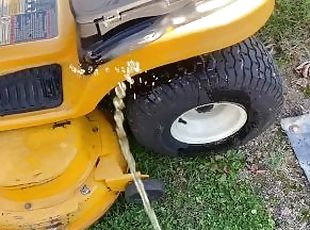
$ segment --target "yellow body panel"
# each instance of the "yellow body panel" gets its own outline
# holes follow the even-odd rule
[[[84,117],[70,120],[70,124],[56,128],[52,125],[2,132],[0,137],[1,143],[0,159],[5,162],[4,166],[9,174],[1,175],[0,194],[0,226],[1,230],[12,229],[44,229],[55,226],[59,229],[84,229],[104,214],[107,209],[111,206],[119,194],[132,180],[131,176],[127,174],[127,166],[119,149],[117,138],[110,124],[103,113],[98,111]],[[16,138],[19,147],[12,148],[12,144],[5,146],[5,139],[8,143]],[[69,153],[58,148],[68,148]],[[15,170],[5,165],[15,166]],[[40,182],[37,178],[43,179]],[[66,162],[71,162],[68,166]]]
[[[0,147],[1,151],[0,158],[0,162],[7,162],[1,167],[0,182],[0,186],[9,187],[24,185],[35,185],[39,183],[44,183],[50,181],[63,174],[65,170],[69,167],[82,148],[82,140],[88,139],[93,143],[89,143],[87,152],[91,152],[93,147],[98,153],[101,149],[99,136],[89,132],[81,133],[80,130],[84,130],[83,125],[88,125],[81,123],[74,124],[70,124],[58,127],[58,128],[54,125],[46,125],[39,128],[21,129],[5,132],[0,132]],[[9,162],[7,159],[8,155],[10,158]],[[85,162],[89,161],[87,158]]]
[[[59,36],[53,39],[1,47],[0,52],[0,75],[31,67],[55,63],[62,65],[63,73],[64,101],[59,108],[23,114],[0,117],[0,131],[40,125],[78,117],[89,113],[94,110],[100,100],[116,86],[118,82],[124,80],[122,72],[116,70],[127,66],[128,61],[132,60],[140,63],[142,72],[167,64],[175,62],[201,54],[224,48],[239,42],[255,33],[267,20],[271,14],[274,7],[274,0],[237,0],[233,3],[205,17],[169,32],[157,41],[142,48],[128,53],[101,66],[96,75],[88,76],[82,76],[71,71],[70,66],[79,67],[78,52],[78,41],[74,19],[71,13],[68,0],[58,0],[59,16]]]

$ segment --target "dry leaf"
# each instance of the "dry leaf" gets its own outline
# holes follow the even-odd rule
[[[248,165],[248,169],[251,173],[256,174],[256,173],[259,169],[260,168],[256,165],[254,164],[249,166]]]
[[[305,78],[309,78],[310,80],[310,61],[307,61],[305,62],[300,65],[295,69],[298,74]]]
[[[264,170],[258,170],[257,169],[256,174],[261,174],[259,175],[264,174],[268,171]]]
[[[223,171],[227,174],[231,173],[230,172],[230,168],[227,166],[225,166]]]
[[[273,44],[267,44],[265,47],[267,50],[271,55],[275,55],[275,46],[277,45]]]

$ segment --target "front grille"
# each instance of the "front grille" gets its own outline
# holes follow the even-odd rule
[[[61,66],[55,64],[51,65],[28,69],[5,75],[0,77],[0,116],[24,113],[34,111],[58,107],[63,101],[62,78],[62,71]]]

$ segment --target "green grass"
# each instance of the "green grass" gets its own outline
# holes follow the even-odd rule
[[[303,91],[304,94],[306,98],[310,98],[310,85],[308,85]]]
[[[310,0],[277,0],[277,7],[271,19],[266,26],[260,33],[261,38],[267,42],[275,45],[275,58],[282,70],[282,72],[285,72],[287,78],[292,78],[296,77],[293,69],[305,61],[310,60]],[[304,88],[300,88],[306,98],[310,98],[310,84]]]
[[[271,43],[275,44],[276,52],[276,58],[280,64],[290,65],[292,61],[301,61],[295,59],[305,59],[309,58],[310,54],[310,0],[276,0],[276,9],[271,19],[262,31],[260,35],[267,41]]]
[[[241,152],[231,151],[227,153],[224,157],[217,156],[204,158],[174,159],[156,156],[153,154],[145,152],[142,147],[136,146],[134,148],[135,156],[138,161],[138,168],[144,172],[149,174],[154,178],[160,178],[165,182],[166,188],[166,196],[161,202],[154,204],[155,210],[163,229],[172,230],[180,229],[237,230],[255,230],[274,229],[274,223],[266,212],[265,207],[260,198],[255,195],[246,179],[241,180],[238,173],[244,168],[245,164],[244,156]],[[152,229],[141,205],[131,205],[126,203],[122,196],[115,205],[96,226],[92,230],[135,229]]]

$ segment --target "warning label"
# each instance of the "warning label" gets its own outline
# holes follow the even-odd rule
[[[58,36],[57,9],[57,5],[56,0],[0,0],[0,46],[9,45],[13,44],[52,38]]]

